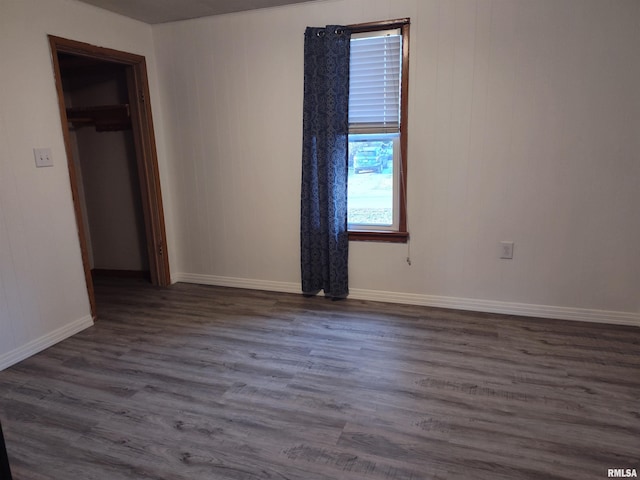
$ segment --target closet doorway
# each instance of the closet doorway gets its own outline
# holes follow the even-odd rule
[[[166,236],[151,111],[145,57],[57,37],[49,36],[74,205],[87,287],[93,318],[97,316],[93,283],[93,273],[144,276],[154,285],[165,286],[171,284],[166,248]]]

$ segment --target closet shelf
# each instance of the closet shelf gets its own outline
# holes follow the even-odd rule
[[[96,130],[100,132],[109,131],[114,131],[130,129],[131,127],[130,109],[128,104],[111,105],[86,107],[74,107],[66,109],[67,118],[72,127],[77,129],[86,126],[94,126]]]

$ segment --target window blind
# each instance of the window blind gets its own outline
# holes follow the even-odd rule
[[[402,38],[399,31],[394,30],[381,35],[376,31],[373,36],[362,37],[354,35],[351,40],[350,47],[349,125],[351,133],[385,132],[389,133],[399,132],[400,122],[401,63],[402,59]]]

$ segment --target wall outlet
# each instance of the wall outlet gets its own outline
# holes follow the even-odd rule
[[[50,148],[33,148],[36,166],[37,167],[49,167],[53,166],[53,162]]]
[[[513,259],[513,256],[514,242],[510,241],[504,241],[500,242],[500,258],[503,259]]]

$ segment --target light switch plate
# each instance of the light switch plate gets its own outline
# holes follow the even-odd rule
[[[50,148],[33,148],[36,166],[37,167],[49,167],[53,166],[53,162]]]
[[[504,241],[500,242],[500,258],[503,259],[513,259],[513,256],[514,242],[508,241]]]

